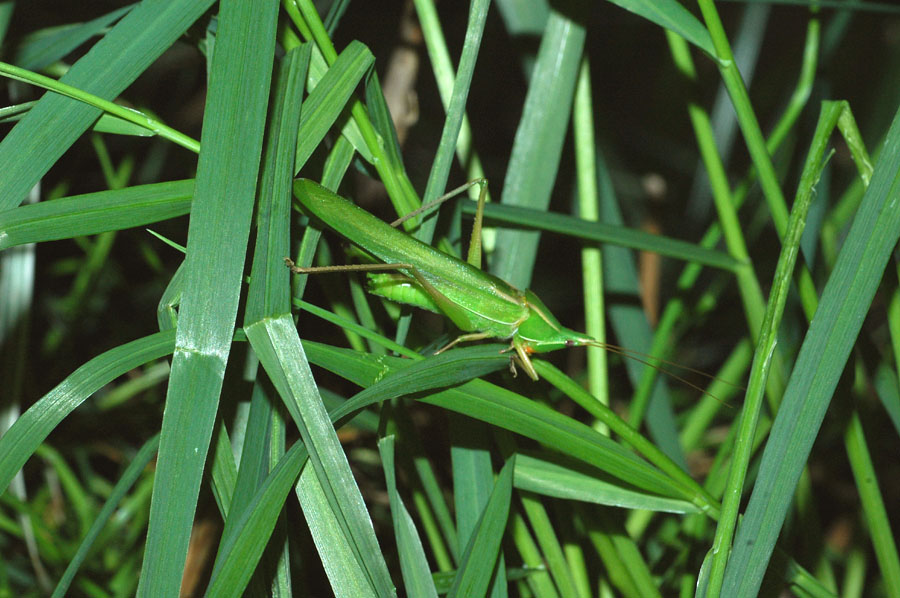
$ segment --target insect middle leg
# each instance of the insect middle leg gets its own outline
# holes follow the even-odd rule
[[[448,350],[458,344],[463,342],[467,342],[481,340],[488,338],[492,335],[483,331],[478,333],[470,333],[462,335],[458,337],[434,353],[436,355]]]

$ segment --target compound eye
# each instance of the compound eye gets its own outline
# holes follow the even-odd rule
[[[571,339],[567,339],[565,342],[566,347],[569,348],[576,346],[575,341],[574,341]]]

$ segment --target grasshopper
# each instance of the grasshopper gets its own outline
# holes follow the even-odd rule
[[[334,266],[318,268],[298,268],[286,257],[285,263],[296,273],[351,271],[369,271],[369,292],[394,301],[415,306],[446,316],[464,333],[437,352],[442,352],[462,342],[494,338],[510,340],[511,367],[514,376],[516,361],[534,381],[539,378],[531,359],[531,354],[548,352],[567,347],[594,346],[620,351],[618,347],[600,342],[584,334],[564,327],[537,296],[530,290],[521,290],[480,268],[480,246],[477,242],[480,231],[486,184],[484,179],[476,180],[448,194],[445,198],[476,184],[482,185],[467,261],[451,256],[396,229],[366,211],[315,182],[298,178],[294,183],[294,194],[302,209],[382,263],[357,266]],[[377,271],[393,270],[399,274],[387,275]]]

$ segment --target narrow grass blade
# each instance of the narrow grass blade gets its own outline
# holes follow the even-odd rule
[[[617,481],[608,479],[604,475],[589,471],[573,463],[568,463],[553,454],[540,457],[523,454],[518,454],[515,473],[515,488],[561,499],[574,500],[624,508],[677,513],[691,513],[702,512],[697,506],[688,501],[677,499],[661,497],[632,488]]]
[[[465,108],[483,35],[489,4],[489,0],[476,0],[471,2],[465,37],[459,65],[453,84],[444,125],[435,158],[433,162],[424,196],[425,203],[435,200],[444,192],[463,123]],[[429,242],[434,231],[435,220],[431,219],[425,229],[417,236],[422,240]]]
[[[546,569],[545,560],[524,519],[517,511],[513,510],[511,514],[511,518],[509,534],[513,541],[525,567],[536,569],[533,573],[527,577],[526,581],[528,589],[541,598],[560,598],[549,572]]]
[[[215,458],[210,472],[211,484],[211,491],[223,518],[227,517],[231,509],[231,502],[234,495],[238,472],[233,452],[233,446],[224,422],[220,419],[217,423],[214,443]]]
[[[647,354],[650,350],[653,334],[645,313],[639,306],[638,274],[633,253],[621,247],[611,245],[604,247],[603,258],[605,287],[608,294],[635,300],[610,303],[608,307],[610,322],[619,342],[633,350]],[[646,397],[646,402],[637,401],[630,407],[629,422],[633,428],[640,428],[646,413],[647,425],[653,439],[668,456],[686,470],[686,461],[678,441],[677,430],[668,391],[661,379],[656,379],[651,388],[637,398]],[[609,224],[622,226],[623,220],[608,169],[602,157],[598,155],[598,169],[600,188],[600,219]],[[648,367],[634,360],[626,360],[625,364],[630,380],[637,387],[643,373]]]
[[[282,260],[290,251],[289,231],[292,181],[298,130],[301,114],[301,102],[308,68],[311,46],[307,44],[288,53],[279,66],[264,152],[256,222],[257,230],[245,315],[245,327],[265,317],[289,312],[289,277]],[[258,376],[254,384],[237,475],[213,576],[220,585],[208,588],[208,595],[218,596],[227,591],[239,596],[253,569],[249,564],[259,558],[278,517],[262,521],[256,516],[257,524],[249,530],[242,530],[241,525],[247,521],[246,511],[253,508],[253,501],[268,472],[272,452],[276,446],[283,452],[283,435],[275,429],[274,396],[264,376]],[[263,571],[277,568],[277,563],[264,563],[248,595],[262,595]],[[283,502],[289,491],[291,482],[299,473],[299,466],[277,492]],[[243,532],[256,538],[235,540],[234,536]],[[227,554],[225,547],[239,544],[233,551]]]
[[[254,385],[243,435],[244,441],[240,446],[239,465],[234,479],[228,507],[225,513],[225,524],[222,534],[222,544],[230,541],[236,525],[265,479],[268,472],[268,427],[271,420],[272,406],[272,397],[268,397],[259,379]],[[223,458],[233,464],[234,460],[230,442],[217,448],[225,449]],[[227,434],[222,433],[221,438],[227,438]],[[216,459],[220,458],[217,451]]]
[[[858,412],[854,411],[848,423],[845,435],[845,444],[863,508],[863,513],[872,537],[872,542],[887,595],[896,598],[900,595],[900,562],[890,520],[878,482],[878,477],[867,446],[865,432]]]
[[[765,390],[774,355],[779,330],[800,249],[800,244],[813,194],[813,189],[820,176],[827,140],[835,126],[843,108],[839,102],[824,102],[812,145],[804,167],[796,198],[793,205],[773,281],[763,323],[760,330],[735,444],[722,513],[717,528],[713,546],[713,557],[708,591],[715,597],[720,591],[727,557],[738,515],[739,505],[750,460],[756,428],[762,407]]]
[[[626,248],[653,252],[661,255],[688,262],[694,262],[730,271],[734,270],[741,266],[740,262],[723,252],[709,249],[685,241],[604,222],[591,222],[568,215],[502,204],[485,204],[484,209],[484,219],[495,223],[512,224],[531,229],[563,234],[589,241],[607,243]],[[471,215],[475,215],[476,207],[472,202],[465,202],[462,208],[463,212]]]
[[[438,477],[438,472],[444,469],[441,461],[433,461],[428,457],[422,440],[413,425],[409,410],[395,411],[394,421],[404,448],[401,462],[405,469],[414,468],[422,491],[422,495],[414,493],[413,498],[417,512],[437,570],[447,571],[455,567],[459,562],[458,538],[448,502],[445,496]]]
[[[437,594],[426,555],[413,520],[404,504],[397,487],[394,452],[395,438],[392,434],[379,439],[379,450],[382,460],[390,503],[394,530],[405,588],[407,595],[425,598],[437,598]]]
[[[140,4],[127,15],[83,57],[75,63],[61,81],[109,100],[113,99],[133,81],[197,19],[212,5],[213,0],[150,0]],[[0,211],[11,208],[21,203],[28,191],[100,114],[99,110],[71,99],[51,94],[46,94],[27,115],[0,143]]]
[[[366,79],[366,105],[374,128],[381,140],[391,169],[398,172],[404,169],[397,133],[376,71],[372,71]]]
[[[256,226],[257,230],[245,316],[245,326],[264,317],[289,313],[289,277],[282,259],[290,253],[290,212],[297,136],[302,117],[310,108],[308,103],[301,104],[310,56],[311,46],[307,45],[287,53],[280,67],[263,159]]]
[[[103,530],[124,497],[138,479],[148,464],[156,454],[160,436],[156,435],[146,442],[136,454],[110,493],[108,499],[95,517],[90,529],[85,535],[76,553],[72,558],[64,573],[53,591],[52,598],[63,598],[66,594],[72,581],[81,565],[88,557],[93,547],[94,542]]]
[[[715,52],[711,38],[707,30],[699,20],[695,17],[681,4],[675,0],[611,0],[609,1],[652,22],[665,29],[673,31],[711,56],[715,56]]]
[[[655,598],[660,597],[658,585],[651,574],[648,566],[633,540],[629,536],[620,520],[617,512],[606,509],[598,509],[589,513],[581,509],[588,535],[603,563],[610,581],[623,595],[644,598]]]
[[[0,42],[5,42],[14,7],[14,2],[11,0],[6,0],[0,4]]]
[[[470,420],[457,414],[449,414],[450,449],[452,469],[452,478],[459,554],[464,555],[466,547],[470,545],[478,531],[479,523],[489,502],[494,482],[494,472],[491,460],[490,430],[484,423]],[[493,598],[505,598],[508,591],[506,585],[502,581],[506,576],[505,560],[501,553],[496,560],[497,570],[495,578],[497,581],[485,587],[481,594]],[[460,570],[464,565],[464,557],[460,558]],[[493,570],[493,559],[490,566]]]
[[[106,115],[110,115],[150,134],[157,134],[196,153],[199,149],[198,141],[172,128],[158,120],[140,111],[122,106],[79,88],[34,72],[23,69],[0,61],[0,73],[5,77],[42,87],[50,91],[81,102],[100,110]]]
[[[230,535],[222,541],[214,570],[205,595],[211,597],[241,596],[269,539],[290,491],[307,457],[305,446],[298,442],[282,457],[248,504],[240,518],[235,522]]]
[[[476,378],[504,368],[508,366],[508,357],[499,353],[495,344],[462,348],[432,356],[417,362],[402,360],[403,368],[385,368],[378,377],[376,382],[355,395],[335,411],[335,416],[341,418],[365,407],[387,399],[421,393],[425,391],[455,386]]]
[[[581,23],[556,11],[551,11],[544,33],[515,140],[503,188],[502,204],[546,210],[554,186],[563,144],[565,138],[585,36],[585,29]],[[529,288],[537,250],[540,233],[504,229],[498,231],[491,271],[502,279],[520,288]]]
[[[144,137],[151,137],[157,135],[154,131],[142,126],[109,113],[104,112],[99,119],[91,126],[91,130],[100,133],[108,133],[120,135],[128,135]],[[0,108],[0,123],[19,122],[36,104],[37,100]],[[133,118],[142,113],[132,112],[128,114]]]
[[[105,191],[69,197],[33,204],[25,205],[0,213],[0,250],[27,243],[64,239],[116,230],[122,230],[180,216],[189,212],[194,190],[194,180],[189,180],[133,186],[118,190]]]
[[[717,511],[718,507],[712,497],[699,486],[687,473],[686,469],[660,448],[649,441],[625,421],[617,416],[612,410],[596,401],[580,386],[546,361],[536,361],[535,366],[540,375],[593,415],[597,420],[618,435],[626,443],[633,447],[649,461],[666,473],[674,480],[679,481],[685,493],[695,504],[705,510]]]
[[[0,491],[5,491],[13,477],[57,425],[79,405],[95,392],[116,378],[137,367],[170,354],[174,351],[175,336],[173,331],[157,333],[116,347],[90,360],[71,374],[24,413],[0,439]]]
[[[573,108],[572,126],[574,142],[577,209],[578,216],[585,221],[597,222],[599,218],[599,182],[597,170],[597,148],[593,115],[595,108],[592,96],[589,58],[585,54],[580,65]],[[607,342],[601,247],[587,246],[581,249],[582,294],[584,301],[584,333],[602,343]],[[610,405],[609,387],[610,383],[607,351],[599,347],[588,347],[586,351],[588,383],[589,392],[602,404]]]
[[[508,519],[511,497],[515,457],[511,457],[500,472],[485,508],[462,557],[460,566],[453,584],[448,594],[450,598],[486,595],[493,571],[499,555],[500,544]]]
[[[34,70],[40,70],[54,62],[63,58],[94,36],[100,34],[108,27],[136,7],[136,4],[131,4],[102,15],[85,23],[68,26],[49,34],[37,36],[25,42],[18,48],[13,62],[23,68]]]
[[[297,443],[280,462],[249,504],[245,513],[232,529],[234,533],[223,538],[214,574],[207,592],[208,596],[220,596],[218,592],[239,591],[246,582],[248,563],[255,562],[265,543],[261,535],[270,531],[278,511],[276,506],[284,503],[284,497],[306,458],[306,449],[302,443]],[[316,518],[314,522],[314,538],[322,550],[324,567],[335,570],[335,591],[338,596],[358,597],[372,594],[365,580],[365,575],[355,562],[350,562],[350,552],[341,538],[339,527],[333,518]],[[417,388],[404,385],[409,380],[437,380],[420,369],[408,378],[404,377],[405,370],[392,375],[329,412],[331,422],[339,422],[351,414],[374,402],[387,400],[398,395],[398,389],[406,388],[410,392],[416,392]],[[298,494],[306,512],[323,514],[325,509],[330,510],[324,494],[315,480],[314,474],[304,474],[311,476],[311,484],[300,482]],[[443,371],[454,370],[441,363],[437,370]],[[314,350],[318,345],[307,343]]]
[[[547,510],[539,497],[529,492],[522,492],[519,497],[523,510],[532,529],[550,574],[558,589],[561,598],[576,598],[576,593],[573,577],[565,558],[559,538],[560,529],[556,529]]]
[[[314,150],[321,145],[322,139],[345,109],[361,79],[369,70],[374,61],[374,55],[362,44],[354,40],[341,53],[335,62],[325,73],[312,90],[301,114],[300,133],[297,139],[297,147],[294,168],[294,174],[298,173]]]
[[[431,68],[433,72],[445,111],[449,112],[454,83],[456,76],[433,0],[416,0],[415,5],[430,60]],[[480,158],[472,146],[472,129],[468,118],[464,112],[456,145],[456,153],[459,164],[466,169],[467,180],[473,180],[485,176]],[[483,242],[488,246],[493,247],[493,233],[490,234],[491,242],[486,237]],[[473,190],[472,199],[477,198]],[[488,195],[487,202],[491,201]]]
[[[378,596],[393,596],[395,592],[378,544],[371,521],[333,426],[324,408],[291,318],[286,315],[264,320],[245,329],[247,336],[278,391],[300,432],[309,453],[316,481],[321,487],[328,512],[321,515],[334,520],[340,532],[340,542],[348,547],[352,560],[364,571],[369,590]],[[313,514],[307,513],[308,521]]]
[[[729,596],[752,596],[757,592],[798,480],[849,354],[883,273],[886,262],[900,234],[900,211],[894,209],[900,183],[900,112],[890,129],[873,177],[822,296],[821,302],[802,346],[764,453],[755,486],[734,542],[734,551],[726,569],[723,593]]]
[[[311,464],[303,469],[295,491],[324,569],[336,598],[378,598],[379,594],[373,586],[364,566],[348,541],[346,534]]]
[[[540,442],[562,453],[599,468],[633,485],[662,496],[694,498],[693,494],[618,444],[581,423],[530,399],[480,380],[474,380],[464,385],[419,398],[423,402],[439,406],[509,430]],[[368,386],[397,367],[402,368],[409,361],[396,358],[371,358],[364,354],[316,343],[306,342],[304,347],[311,362],[363,386]]]
[[[221,7],[203,128],[204,143],[200,155],[189,232],[184,286],[179,312],[176,345],[161,432],[159,460],[150,515],[149,528],[138,596],[154,597],[178,594],[190,532],[232,339],[255,195],[273,60],[277,7],[274,3],[259,3],[248,0],[225,0]]]

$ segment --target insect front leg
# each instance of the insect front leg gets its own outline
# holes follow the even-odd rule
[[[510,358],[510,370],[514,377],[517,375],[515,364],[516,360],[521,365],[528,375],[534,381],[538,381],[539,377],[535,369],[527,348],[524,343],[516,336],[514,336],[509,347],[503,352],[514,351]]]

